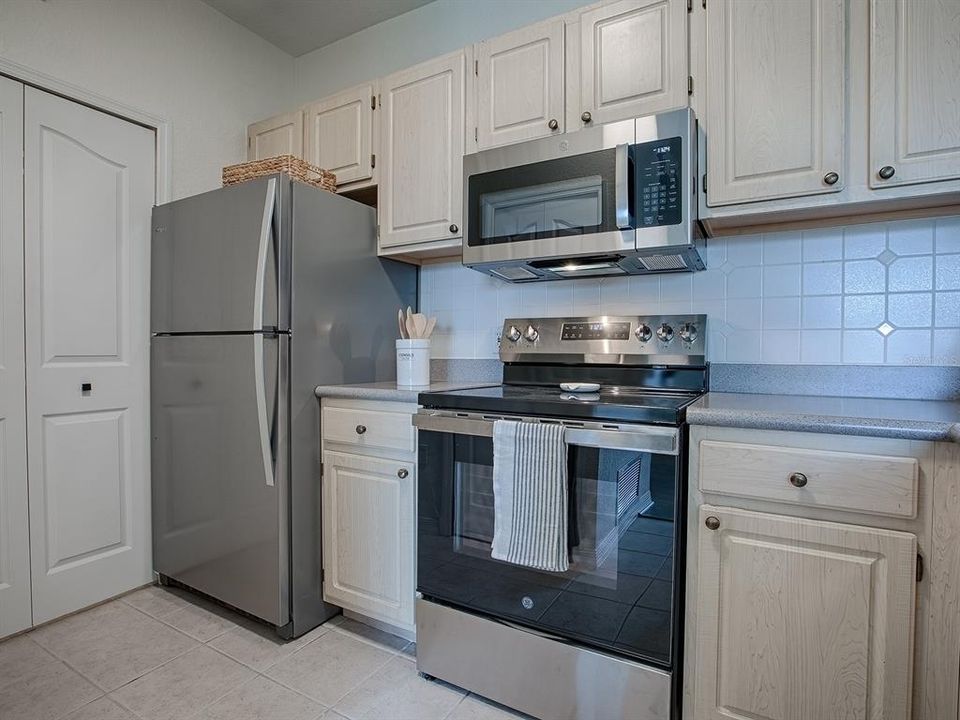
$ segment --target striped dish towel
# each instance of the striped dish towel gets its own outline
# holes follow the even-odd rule
[[[492,558],[545,571],[563,572],[569,569],[567,547],[568,511],[567,478],[567,448],[564,438],[564,429],[561,425],[497,420],[494,424],[493,444],[494,452],[493,479],[495,517]]]

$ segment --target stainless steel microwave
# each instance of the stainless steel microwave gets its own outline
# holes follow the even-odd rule
[[[470,154],[464,158],[464,204],[466,220],[462,264],[511,282],[701,270],[704,239],[697,217],[696,120],[691,110],[682,109]]]

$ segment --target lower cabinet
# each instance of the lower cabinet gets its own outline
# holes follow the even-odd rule
[[[960,539],[960,445],[955,443],[736,428],[692,426],[689,458],[683,720],[957,720],[960,691]]]
[[[408,434],[410,446],[398,450],[394,435],[385,431],[400,422],[411,424],[412,406],[380,402],[378,408],[362,401],[324,400],[322,418],[322,492],[323,592],[325,600],[351,611],[409,632],[414,632],[416,497],[416,473],[414,432]],[[390,411],[391,405],[397,405],[397,411]]]
[[[909,718],[915,604],[917,540],[913,534],[706,505],[699,507],[699,552],[697,651],[694,673],[698,679],[694,717],[703,719],[800,720],[815,718],[882,718],[888,720]]]

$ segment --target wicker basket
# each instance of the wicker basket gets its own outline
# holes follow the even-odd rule
[[[292,155],[282,155],[275,157],[228,166],[223,168],[222,175],[222,182],[223,186],[233,185],[257,178],[275,174],[280,172],[288,174],[293,179],[330,192],[336,192],[336,178],[334,174],[310,164],[303,160]]]

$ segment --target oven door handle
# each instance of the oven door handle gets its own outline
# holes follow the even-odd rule
[[[629,193],[629,146],[625,144],[618,144],[615,148],[615,219],[617,228],[623,230],[631,229]]]
[[[680,435],[679,429],[653,426],[629,425],[606,429],[565,425],[565,441],[570,445],[608,449],[618,449],[669,455],[679,455]],[[493,437],[494,421],[468,417],[458,417],[421,410],[413,416],[413,424],[421,430],[481,437]],[[517,418],[518,421],[554,423],[550,420]]]

